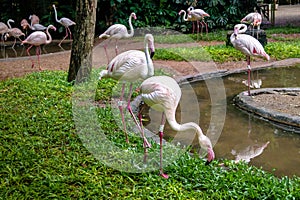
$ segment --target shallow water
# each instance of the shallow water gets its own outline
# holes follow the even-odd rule
[[[191,97],[192,92],[196,94],[199,104],[200,113],[199,117],[200,125],[204,133],[210,134],[214,132],[218,133],[218,127],[213,127],[217,124],[211,121],[223,117],[218,112],[213,120],[212,118],[212,107],[220,107],[222,113],[226,113],[224,127],[220,129],[220,135],[217,139],[214,149],[216,154],[216,159],[221,159],[225,158],[235,160],[237,155],[240,158],[251,158],[249,164],[254,166],[261,167],[265,170],[273,173],[278,176],[291,176],[295,175],[300,176],[300,134],[282,129],[276,125],[262,119],[239,109],[233,105],[233,99],[235,95],[247,89],[241,82],[247,78],[247,73],[241,73],[228,76],[222,78],[226,92],[226,102],[221,99],[217,102],[212,103],[211,97],[212,91],[209,90],[205,81],[182,86],[183,97]],[[287,68],[267,69],[254,72],[253,77],[262,79],[262,88],[271,87],[299,87],[300,67],[285,67]],[[179,121],[180,116],[187,114],[191,116],[198,111],[188,102],[183,104],[181,100],[180,108],[177,111],[176,117]],[[165,137],[173,138],[176,134],[166,125]],[[160,114],[156,114],[150,113],[151,121],[158,120],[152,124],[159,124]],[[180,143],[184,145],[185,137],[190,137],[190,134],[182,133]],[[194,146],[197,150],[199,146],[197,139],[194,139]],[[154,131],[156,127],[151,127],[152,122],[148,128]],[[261,147],[266,144],[265,150]],[[187,122],[186,117],[184,117],[184,122]]]

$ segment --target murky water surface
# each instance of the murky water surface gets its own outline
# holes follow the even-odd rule
[[[273,173],[278,176],[291,176],[295,175],[300,176],[300,133],[283,130],[278,126],[239,109],[233,105],[233,98],[239,93],[248,89],[241,82],[247,78],[247,73],[229,75],[222,78],[226,93],[225,97],[226,101],[221,99],[217,100],[210,100],[215,89],[211,89],[210,83],[203,81],[189,85],[182,85],[183,97],[190,98],[192,93],[196,93],[199,104],[200,118],[199,122],[204,133],[215,133],[219,134],[217,125],[223,121],[225,126],[221,130],[214,147],[217,159],[225,158],[234,160],[239,159],[250,160],[249,164],[256,166]],[[285,67],[287,68],[267,69],[252,73],[254,78],[262,79],[262,88],[273,87],[300,87],[300,67]],[[184,105],[181,103],[176,116],[179,122],[182,115],[189,116],[193,116],[197,109],[193,108],[192,103],[185,101]],[[153,120],[157,120],[153,124],[159,124],[161,114],[151,114],[151,123],[149,129],[156,130],[157,127],[151,127]],[[166,125],[166,137],[171,137],[179,135],[174,132]],[[192,135],[184,132],[180,142],[184,145],[184,137],[189,137]],[[220,122],[214,123],[221,117],[223,112],[226,112],[224,120],[221,119]],[[212,114],[212,107],[219,109],[219,112]],[[197,139],[194,139],[195,148],[199,147]],[[185,118],[184,122],[190,121]]]

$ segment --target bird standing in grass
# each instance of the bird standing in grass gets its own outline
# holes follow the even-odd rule
[[[131,13],[129,17],[129,21],[128,21],[130,28],[130,33],[128,33],[126,26],[122,24],[115,24],[109,27],[104,33],[99,36],[100,39],[110,39],[109,42],[111,39],[115,39],[115,51],[117,56],[118,54],[118,48],[117,44],[119,39],[133,37],[134,33],[134,30],[132,24],[132,18],[136,19],[137,18],[135,13]],[[105,53],[108,60],[109,63],[109,58],[107,52],[107,44],[105,44],[104,47]]]
[[[130,87],[127,104],[127,109],[130,113],[136,124],[139,128],[141,132],[142,136],[144,140],[144,148],[152,146],[148,142],[143,133],[132,111],[130,104],[132,94],[133,90],[133,82],[139,79],[145,79],[154,75],[154,69],[152,60],[155,50],[154,43],[154,39],[152,34],[146,34],[144,40],[144,45],[145,51],[134,50],[130,50],[122,53],[116,56],[109,64],[106,70],[102,70],[99,75],[99,80],[105,77],[109,77],[123,82],[121,95],[118,105],[121,115],[127,143],[129,142],[127,132],[126,125],[124,117],[122,101],[124,96],[125,84],[126,82],[130,82]],[[148,52],[150,48],[150,53]]]
[[[160,144],[160,175],[164,178],[168,178],[168,175],[163,172],[163,157],[162,140],[164,132],[164,127],[166,120],[167,120],[171,128],[176,131],[186,131],[188,130],[195,131],[198,137],[199,143],[201,147],[207,150],[207,163],[211,162],[215,157],[212,145],[210,139],[204,135],[200,127],[196,123],[190,122],[183,124],[178,124],[175,118],[175,113],[181,97],[181,90],[179,86],[176,81],[172,78],[167,76],[154,76],[145,80],[141,85],[141,93],[143,101],[148,105],[155,110],[162,112],[162,117],[160,126],[159,130]]]
[[[59,46],[61,47],[61,43],[69,36],[67,35],[70,35],[70,39],[72,39],[72,34],[70,29],[69,26],[76,25],[76,23],[68,18],[64,17],[58,20],[57,15],[56,7],[53,3],[53,7],[55,12],[55,20],[59,23],[64,26],[66,30],[66,34],[65,36],[58,45]]]
[[[266,53],[263,47],[259,41],[253,37],[249,35],[243,34],[239,34],[246,32],[247,28],[248,27],[244,24],[238,24],[234,26],[234,31],[231,36],[230,39],[231,42],[235,48],[245,54],[247,58],[248,78],[248,95],[250,96],[251,75],[250,57],[253,56],[257,56],[264,57],[268,60],[270,60],[270,56]]]
[[[39,56],[41,53],[40,45],[44,44],[48,44],[52,42],[52,38],[49,32],[49,29],[54,29],[52,30],[56,31],[56,29],[53,25],[49,25],[46,30],[46,33],[41,31],[36,31],[32,33],[23,41],[22,40],[22,44],[30,44],[29,48],[27,49],[27,53],[30,58],[32,62],[32,69],[34,66],[34,62],[30,56],[30,49],[34,46],[36,46],[36,54],[38,58],[39,69],[42,70],[40,63]],[[50,38],[48,39],[47,40],[47,35]]]
[[[208,33],[208,28],[207,24],[204,20],[205,17],[210,17],[210,15],[203,10],[201,9],[193,9],[195,8],[191,6],[187,9],[189,16],[190,14],[193,18],[197,18],[198,20],[197,24],[198,28],[199,29],[199,27],[198,23],[200,22],[201,26],[201,35],[202,33],[203,26],[207,27],[206,28],[206,33]],[[198,33],[199,31],[198,29]]]

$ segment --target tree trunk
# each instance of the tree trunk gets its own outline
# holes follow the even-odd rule
[[[71,82],[76,80],[76,82],[83,82],[89,79],[92,68],[92,54],[94,38],[95,30],[96,14],[97,0],[77,0],[76,9],[76,16],[75,20],[76,24],[74,28],[74,37],[72,45],[71,55],[68,76],[68,81]]]

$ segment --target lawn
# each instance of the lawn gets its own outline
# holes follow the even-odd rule
[[[25,77],[6,80],[0,82],[0,157],[0,199],[150,199],[300,199],[300,177],[283,177],[279,178],[270,173],[244,163],[235,164],[228,160],[221,160],[217,159],[207,166],[204,160],[196,156],[192,156],[186,151],[182,151],[177,147],[166,145],[167,164],[164,168],[171,178],[165,180],[159,176],[157,168],[158,156],[148,162],[154,169],[147,171],[139,170],[142,166],[138,156],[143,150],[140,139],[131,133],[129,137],[130,143],[125,143],[124,133],[119,127],[115,119],[113,110],[110,105],[102,106],[103,104],[111,101],[111,94],[117,82],[110,79],[92,82],[97,88],[91,96],[92,104],[77,104],[76,98],[83,94],[87,97],[90,86],[83,84],[76,87],[66,81],[67,73],[60,71],[45,71],[37,73],[33,73]],[[299,41],[286,41],[267,44],[266,50],[274,58],[278,60],[291,57],[299,57]],[[201,54],[208,52],[209,58],[217,62],[223,62],[230,60],[244,59],[234,48],[223,45],[191,50]],[[174,55],[179,54],[186,58],[188,49],[182,48],[157,49],[161,59],[177,59]],[[83,115],[80,108],[86,106],[94,115]],[[154,153],[158,151],[159,146],[153,142],[149,153]],[[96,147],[105,149],[105,154],[95,154]],[[180,156],[175,158],[169,155],[180,150]],[[131,156],[132,165],[124,160]],[[93,77],[97,76],[99,70],[93,70]],[[92,123],[97,123],[100,129],[95,129]],[[78,130],[78,126],[84,128],[83,132]],[[102,142],[109,141],[110,147]],[[141,173],[129,173],[136,170]],[[164,71],[156,71],[157,75]],[[197,56],[189,59],[198,59]],[[219,37],[217,32],[215,37]]]

